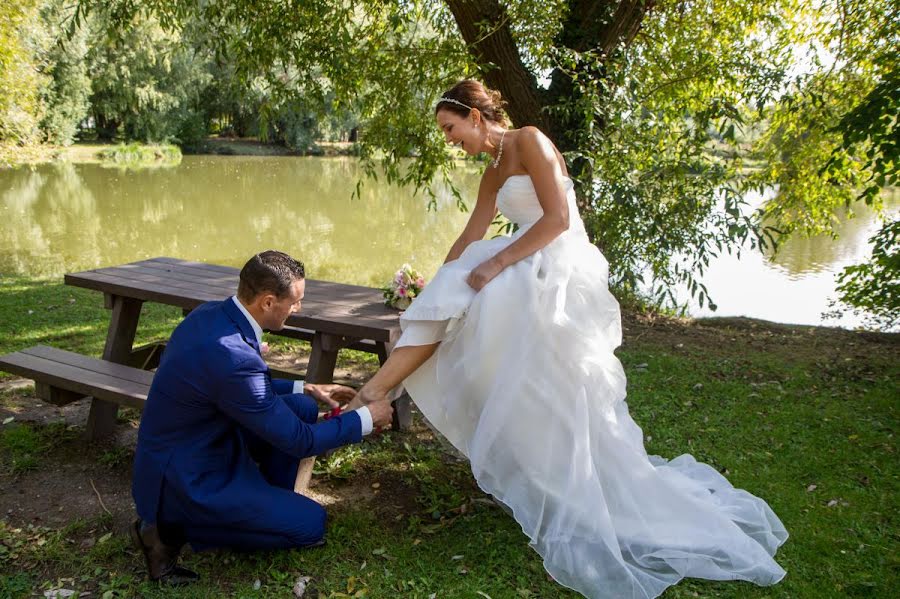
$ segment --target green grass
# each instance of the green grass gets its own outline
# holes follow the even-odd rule
[[[103,306],[102,295],[94,291],[65,286],[61,279],[43,279],[35,280],[12,276],[1,276],[0,281],[0,329],[3,341],[0,345],[0,352],[5,353],[40,344],[49,345],[97,357],[102,355],[110,314]],[[135,346],[167,339],[182,317],[180,309],[153,303],[143,305]],[[5,373],[0,373],[0,380],[10,377]]]
[[[7,472],[13,475],[21,474],[39,468],[41,456],[60,443],[73,437],[74,433],[62,423],[55,423],[44,426],[36,426],[29,423],[11,423],[0,428],[0,472]]]
[[[686,452],[724,472],[731,482],[767,500],[792,535],[776,557],[789,574],[781,584],[766,589],[739,582],[683,581],[663,597],[784,598],[893,597],[899,587],[897,420],[900,365],[897,342],[886,336],[801,331],[766,337],[746,330],[706,326],[701,340],[695,326],[675,324],[665,337],[648,328],[637,335],[633,325],[619,354],[629,378],[629,409],[644,431],[648,452],[671,458]],[[0,596],[18,597],[52,588],[88,589],[94,597],[289,597],[297,576],[311,575],[322,597],[413,598],[519,598],[578,597],[548,579],[537,554],[529,548],[519,526],[479,491],[465,463],[456,460],[419,427],[411,433],[390,433],[344,449],[317,463],[317,480],[340,499],[329,510],[328,544],[320,550],[246,554],[224,552],[187,555],[184,563],[202,573],[201,583],[182,590],[162,590],[144,580],[140,560],[109,518],[73,522],[63,529],[15,526],[0,520]],[[6,352],[39,342],[95,355],[101,351],[108,318],[97,294],[66,288],[57,282],[5,279],[0,287],[0,351]],[[83,441],[69,437],[54,445],[52,428],[15,424],[0,428],[0,465],[18,456],[35,456],[31,469],[41,469],[44,454],[58,459]],[[180,318],[180,312],[151,304],[142,318],[139,334],[143,341],[165,338]],[[129,450],[107,449],[96,453],[106,468],[128,472]],[[379,494],[361,502],[348,492],[355,485],[370,489],[377,483]],[[280,351],[307,351],[305,343],[272,340]],[[352,353],[343,360],[368,360],[364,367],[373,368],[372,356]],[[15,478],[5,473],[0,484],[15,484]]]

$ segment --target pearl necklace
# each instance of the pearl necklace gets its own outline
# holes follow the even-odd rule
[[[503,142],[505,134],[508,130],[504,129],[502,135],[501,133],[501,138],[499,144],[497,157],[492,161],[492,165],[494,168],[498,168],[502,157],[503,149]]]

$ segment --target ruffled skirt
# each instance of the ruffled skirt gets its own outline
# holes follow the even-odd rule
[[[516,239],[500,238],[472,243],[458,260],[445,264],[401,318],[403,333],[397,347],[441,342],[433,356],[404,382],[407,390],[427,419],[468,459],[479,486],[509,508],[555,580],[589,597],[653,598],[684,577],[724,580],[739,579],[766,586],[778,582],[786,573],[771,557],[788,536],[784,526],[764,501],[733,486],[715,470],[685,454],[671,461],[646,454],[641,431],[627,412],[625,372],[612,351],[622,342],[619,305],[608,289],[608,264],[582,231],[569,231],[535,254],[505,269],[478,294],[465,283],[469,272]]]

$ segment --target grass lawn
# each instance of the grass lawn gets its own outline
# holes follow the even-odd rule
[[[478,490],[466,465],[444,449],[418,415],[411,431],[370,438],[319,461],[311,495],[326,505],[330,516],[327,546],[317,550],[246,554],[227,552],[187,554],[183,562],[201,573],[201,583],[181,590],[160,589],[145,580],[140,557],[132,550],[125,530],[134,517],[129,492],[137,411],[122,410],[115,440],[90,444],[81,439],[87,409],[77,404],[61,409],[39,403],[30,384],[0,374],[0,536],[0,597],[26,597],[63,587],[98,597],[288,597],[299,576],[312,577],[307,597],[430,598],[515,598],[578,597],[549,580],[518,525]],[[743,319],[686,321],[625,315],[625,343],[618,353],[629,376],[629,407],[644,430],[648,451],[670,458],[688,452],[721,470],[734,484],[766,499],[792,534],[776,558],[789,574],[777,587],[759,588],[746,583],[686,581],[667,591],[665,598],[712,597],[894,597],[899,587],[898,472],[895,435],[900,394],[900,336],[807,327],[790,327]],[[0,354],[40,343],[100,356],[109,317],[98,294],[47,281],[0,278]],[[177,309],[147,304],[136,343],[166,338],[181,316]],[[339,364],[341,377],[357,384],[377,366],[370,356],[349,351]],[[301,367],[309,352],[303,343],[271,340],[273,362]]]

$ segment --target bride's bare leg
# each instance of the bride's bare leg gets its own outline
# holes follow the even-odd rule
[[[439,343],[429,345],[413,346],[405,346],[394,350],[375,375],[361,389],[354,400],[347,404],[345,410],[352,410],[372,402],[386,399],[389,392],[402,383],[402,381],[432,356]]]

